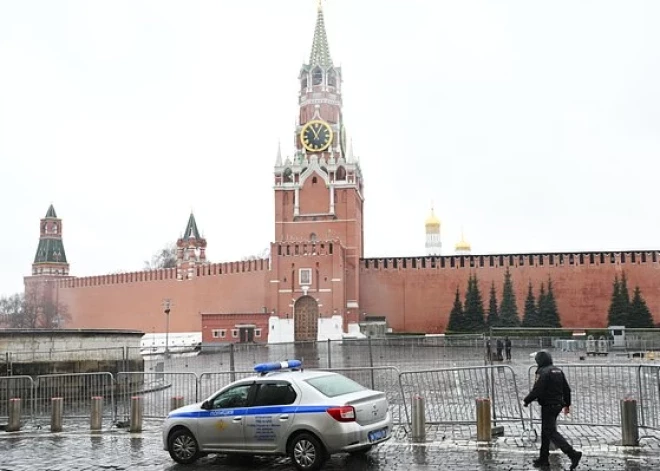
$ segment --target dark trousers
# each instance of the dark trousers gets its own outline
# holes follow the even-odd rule
[[[562,410],[562,406],[547,405],[549,406],[542,406],[541,413],[542,422],[541,439],[540,458],[545,461],[548,460],[550,442],[552,441],[562,452],[570,457],[574,455],[575,451],[571,445],[566,440],[557,430],[557,417]]]
[[[507,360],[511,360],[511,348],[506,348],[506,358]]]

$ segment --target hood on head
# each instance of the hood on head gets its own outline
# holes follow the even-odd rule
[[[535,360],[539,368],[552,365],[553,361],[551,356],[548,352],[544,351],[539,351],[535,356]]]

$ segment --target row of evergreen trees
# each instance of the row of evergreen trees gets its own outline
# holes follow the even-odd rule
[[[514,290],[510,272],[506,269],[501,302],[499,308],[494,282],[491,284],[488,310],[486,314],[476,275],[470,275],[464,302],[461,302],[459,287],[457,287],[453,306],[450,313],[447,332],[482,332],[489,327],[517,327],[521,326],[526,327],[561,327],[551,279],[548,279],[547,292],[542,282],[538,301],[534,298],[531,281],[525,305],[525,311],[522,323],[519,318]]]
[[[531,280],[529,284],[527,297],[525,303],[525,309],[522,323],[522,327],[533,328],[537,327],[558,328],[562,327],[560,320],[553,288],[552,280],[549,277],[547,285],[547,292],[543,283],[541,282],[538,300],[535,299]]]
[[[639,286],[635,286],[632,302],[630,299],[626,275],[623,273],[621,279],[615,276],[613,287],[613,292],[608,313],[608,321],[610,326],[624,326],[630,328],[653,328],[654,324],[652,315],[642,295]]]

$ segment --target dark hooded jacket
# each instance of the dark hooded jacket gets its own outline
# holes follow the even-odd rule
[[[533,388],[525,398],[523,403],[528,404],[536,400],[542,406],[560,406],[565,407],[571,405],[571,390],[561,369],[553,365],[552,357],[545,351],[536,353],[535,360],[538,366],[536,373],[536,380]]]

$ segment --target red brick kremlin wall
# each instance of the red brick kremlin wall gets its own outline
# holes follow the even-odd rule
[[[223,263],[197,267],[193,280],[177,281],[175,269],[169,269],[85,277],[57,281],[59,302],[67,306],[71,319],[66,326],[70,328],[110,328],[142,330],[146,333],[166,331],[166,318],[162,305],[165,298],[171,299],[173,304],[170,315],[170,332],[192,332],[201,331],[201,313],[232,313],[261,312],[266,298],[269,272],[269,260],[254,260],[242,262]]]
[[[505,271],[510,268],[515,291],[519,315],[524,314],[524,305],[530,279],[537,297],[541,281],[546,284],[551,276],[563,327],[606,327],[608,309],[615,275],[626,274],[631,297],[634,286],[639,286],[656,322],[660,322],[660,252],[628,252],[624,253],[606,253],[470,256],[368,259],[362,259],[360,270],[360,311],[369,315],[384,315],[394,332],[444,332],[458,287],[463,301],[469,275],[476,273],[485,308],[487,312],[491,283],[494,281],[500,305]]]

